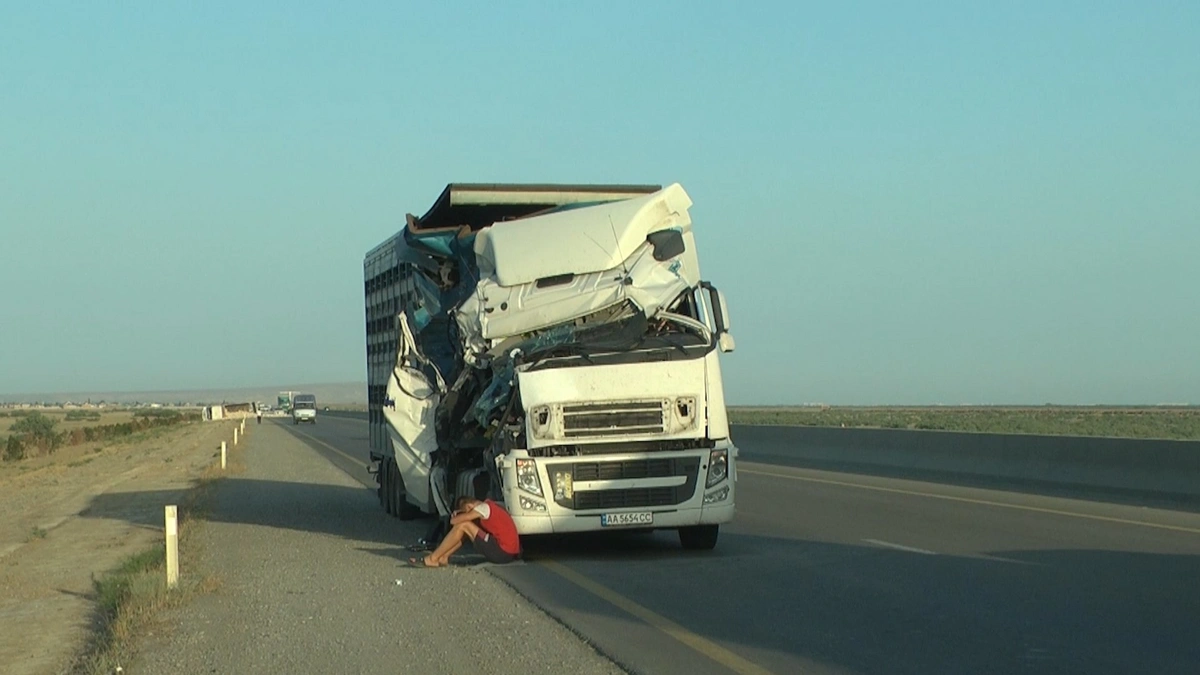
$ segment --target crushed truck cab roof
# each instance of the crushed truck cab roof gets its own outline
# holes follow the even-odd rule
[[[409,229],[414,231],[466,227],[476,230],[507,220],[523,217],[552,208],[581,203],[616,201],[656,192],[662,188],[657,185],[586,185],[564,184],[485,184],[453,183],[448,185],[427,212],[419,218],[410,214],[406,217]]]
[[[584,274],[616,268],[644,242],[650,233],[673,228],[682,231],[692,225],[688,212],[692,202],[681,186],[676,184],[655,193],[621,201],[555,210],[548,213],[495,224],[476,235],[474,251],[482,274],[493,277],[498,286],[515,286],[566,274]]]

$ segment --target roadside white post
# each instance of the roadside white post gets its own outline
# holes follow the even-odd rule
[[[222,469],[226,469],[227,455],[227,445],[225,441],[222,441],[220,445],[220,464]]]
[[[166,565],[166,579],[168,588],[173,589],[177,587],[179,574],[178,557],[178,539],[177,506],[168,504],[165,508]]]
[[[239,428],[235,427],[233,433],[233,444],[235,447],[238,443],[238,429]]]

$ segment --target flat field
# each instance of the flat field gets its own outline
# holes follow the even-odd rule
[[[35,411],[57,422],[55,431],[68,431],[89,426],[116,424],[130,421],[134,417],[134,412],[130,410],[108,411],[96,411],[98,418],[93,415],[85,417],[77,413],[68,416],[69,411],[65,411],[54,409],[46,410],[42,409]],[[25,412],[35,412],[23,410],[0,410],[0,437],[7,436],[12,425],[23,419]]]
[[[737,407],[730,410],[731,420],[736,424],[908,429],[990,433],[1091,436],[1188,440],[1200,440],[1200,407],[1074,407],[1052,406],[1010,407],[814,407]]]

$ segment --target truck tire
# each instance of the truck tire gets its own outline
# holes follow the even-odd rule
[[[420,509],[408,502],[406,497],[403,479],[397,468],[396,481],[396,516],[402,520],[411,520],[417,518],[421,515]]]
[[[380,502],[386,514],[391,515],[395,514],[393,513],[392,465],[391,459],[385,459],[381,465],[379,470],[380,480]]]
[[[701,526],[682,527],[678,529],[679,536],[682,547],[687,550],[712,550],[717,544],[719,525],[699,525]]]
[[[377,494],[377,498],[381,506],[386,510],[386,505],[385,503],[386,495],[384,483],[384,472],[385,464],[381,461],[376,474],[377,486],[376,490]]]
[[[402,520],[411,520],[420,517],[422,513],[419,508],[407,502],[403,482],[403,478],[393,458],[386,458],[380,467],[380,486],[379,490],[381,502],[386,513]]]
[[[395,462],[391,460],[390,467],[392,473],[392,477],[390,483],[390,495],[391,507],[390,514],[399,518],[404,501],[403,479]]]

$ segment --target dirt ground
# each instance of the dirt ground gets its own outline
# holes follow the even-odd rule
[[[127,557],[152,545],[162,537],[164,506],[177,503],[199,475],[219,461],[219,442],[232,440],[234,421],[192,423],[142,432],[126,441],[66,447],[49,456],[0,465],[0,636],[0,663],[9,675],[35,675],[64,672],[85,644],[94,625],[93,579],[118,566]],[[252,427],[248,425],[246,442],[253,443]],[[181,560],[181,574],[186,574],[187,560]]]

